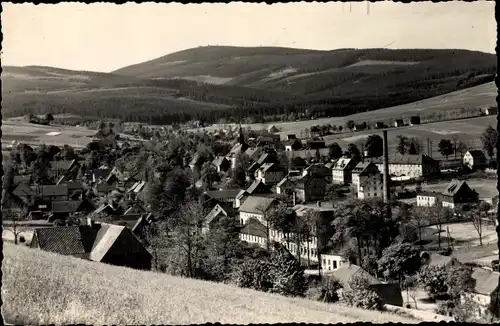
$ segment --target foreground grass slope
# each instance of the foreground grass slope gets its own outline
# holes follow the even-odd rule
[[[6,243],[4,247],[2,299],[3,303],[2,312],[7,322],[23,324],[63,324],[76,323],[99,324],[180,324],[214,322],[242,324],[255,323],[299,322],[316,323],[340,323],[363,321],[379,323],[394,322],[410,323],[414,321],[404,317],[390,314],[324,304],[303,299],[292,299],[215,283],[179,278],[151,272],[143,272],[101,264],[39,251]]]
[[[203,115],[211,122],[224,118],[234,117],[234,107],[243,107],[242,117],[259,117],[314,109],[321,116],[343,116],[412,102],[492,81],[496,68],[496,57],[491,54],[461,50],[430,50],[344,49],[332,51],[322,51],[265,47],[203,47],[177,52],[151,61],[120,69],[110,74],[73,71],[46,67],[5,67],[2,76],[3,116],[14,116],[29,113],[65,113],[123,119],[129,121],[168,123],[184,121]]]

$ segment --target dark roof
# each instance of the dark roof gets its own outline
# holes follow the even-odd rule
[[[370,165],[374,165],[374,163],[369,161],[364,161],[366,162],[360,162],[353,168],[352,173],[358,173],[360,174],[367,169]]]
[[[124,213],[123,215],[142,214],[147,213],[147,211],[143,206],[138,203],[135,203],[129,207]]]
[[[465,181],[461,180],[460,180],[455,179],[451,180],[447,187],[443,192],[442,194],[445,195],[449,196],[453,196],[459,192],[462,188],[470,190],[472,190]]]
[[[92,171],[93,177],[96,179],[101,179],[99,178],[105,179],[108,177],[112,170],[113,169],[107,168],[99,168],[101,169],[96,169]]]
[[[84,189],[83,188],[83,184],[81,182],[77,181],[69,181],[71,182],[67,182],[66,184],[69,191],[80,190]]]
[[[79,207],[80,207],[83,202],[83,200],[79,200],[77,201],[53,201],[52,204],[52,212],[55,213],[70,213],[77,212]]]
[[[319,163],[315,163],[310,165],[304,170],[307,171],[312,175],[329,176],[331,176],[331,170],[327,168],[324,164]]]
[[[205,194],[209,197],[215,199],[223,199],[236,198],[236,197],[241,190],[239,189],[230,189],[228,190],[210,191],[206,191]]]
[[[324,177],[305,176],[297,180],[295,187],[297,189],[305,189],[311,185],[311,186],[316,187],[323,185],[325,186],[329,183],[324,179]]]
[[[98,232],[98,227],[93,228],[89,226],[66,226],[64,227],[59,227],[39,228],[34,230],[34,237],[36,237],[40,249],[64,255],[72,255],[87,258],[92,248]]]
[[[233,216],[237,214],[237,211],[230,205],[217,204],[207,215],[205,219],[208,224],[212,222],[215,217],[222,213],[224,215],[229,216]]]
[[[370,182],[372,181],[376,181],[378,179],[382,184],[383,182],[383,175],[381,174],[373,174],[375,175],[371,175],[360,184],[360,186],[364,186]]]
[[[32,175],[30,174],[26,175],[18,175],[14,176],[13,181],[13,185],[16,186],[17,186],[22,183],[24,184],[28,184],[28,186],[31,182],[31,179]]]
[[[268,171],[272,172],[279,171],[284,171],[285,169],[278,164],[272,163],[264,163],[260,168],[263,172],[267,172]]]
[[[262,214],[263,211],[267,211],[271,206],[275,200],[274,198],[266,197],[249,196],[243,203],[240,207],[238,211],[242,212],[258,214]]]
[[[67,171],[75,161],[76,160],[61,160],[59,161],[51,161],[50,164],[50,168],[51,170],[62,171]]]
[[[319,148],[317,149],[308,149],[296,151],[285,151],[286,155],[290,158],[295,157],[300,157],[305,159],[314,158],[315,158],[318,151],[319,151],[321,157],[328,157],[329,155],[329,148]]]
[[[486,159],[486,157],[483,151],[479,150],[472,150],[468,151],[473,158],[478,159]]]
[[[35,186],[36,191],[42,196],[67,196],[68,194],[68,186],[65,184],[61,184],[59,185],[49,185]]]
[[[240,233],[245,234],[251,235],[263,238],[267,238],[267,230],[266,226],[261,223],[256,219],[252,218],[250,218],[246,224],[241,228]]]
[[[20,183],[12,192],[12,194],[18,197],[22,198],[28,196],[32,196],[34,193],[33,189],[28,185],[24,183]]]

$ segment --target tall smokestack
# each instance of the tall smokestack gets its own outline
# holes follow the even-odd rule
[[[387,130],[383,130],[383,197],[384,203],[389,203],[390,198],[389,191],[389,178],[390,178],[389,174],[388,157],[388,149],[387,134]]]

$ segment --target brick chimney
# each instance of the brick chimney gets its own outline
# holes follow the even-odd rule
[[[388,157],[388,147],[387,134],[387,130],[383,130],[383,197],[384,203],[388,203],[390,199],[389,188],[389,182],[390,174],[389,176]]]

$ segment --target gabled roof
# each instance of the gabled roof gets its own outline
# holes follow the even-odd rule
[[[306,171],[310,174],[312,175],[329,176],[331,175],[331,170],[327,168],[324,164],[320,163],[315,163],[310,165],[304,170]]]
[[[87,258],[92,248],[93,244],[98,232],[98,228],[94,228],[84,225],[78,226],[51,227],[45,228],[38,228],[34,230],[34,239],[36,239],[40,249],[64,255],[70,255],[77,256],[81,258]]]
[[[353,174],[358,173],[362,173],[367,168],[371,165],[373,165],[375,164],[369,161],[364,161],[366,162],[360,162],[353,168],[352,172]]]
[[[109,204],[103,204],[94,211],[93,214],[98,214],[106,210],[107,209],[109,209],[116,212],[117,210],[116,208]]]
[[[107,168],[100,168],[92,171],[92,174],[95,179],[101,179],[99,178],[105,179],[108,177],[112,170],[113,169]]]
[[[254,156],[258,156],[261,151],[261,149],[257,147],[249,147],[245,152],[245,154],[249,156],[252,159],[254,159]]]
[[[312,185],[317,188],[318,184],[322,184],[326,186],[328,183],[325,179],[324,177],[306,176],[297,180],[295,187],[297,189],[305,189]]]
[[[335,164],[333,168],[333,169],[338,170],[344,170],[348,167],[352,160],[351,158],[340,158]]]
[[[275,201],[275,200],[276,199],[267,197],[249,196],[243,203],[240,207],[239,210],[241,212],[260,214],[268,210]]]
[[[212,164],[218,167],[219,166],[225,161],[227,161],[227,159],[225,157],[221,156],[217,156],[212,162]]]
[[[288,158],[299,157],[306,159],[315,158],[318,152],[319,152],[321,157],[328,157],[329,155],[329,148],[324,147],[326,148],[309,149],[294,151],[285,151],[285,155],[286,154]]]
[[[263,238],[267,238],[267,230],[266,226],[261,223],[256,219],[252,218],[250,218],[246,224],[241,228],[240,233],[243,234],[251,235]]]
[[[471,150],[466,153],[468,153],[475,159],[481,159],[485,160],[486,158],[486,157],[483,151],[479,150]]]
[[[44,196],[67,196],[68,194],[68,186],[65,184],[62,184],[58,185],[47,185],[35,186],[35,190],[39,195]]]
[[[57,171],[67,171],[75,162],[76,164],[76,160],[61,160],[57,161],[55,160],[50,162],[50,170]]]
[[[381,284],[381,282],[379,281],[365,270],[357,265],[351,264],[345,264],[341,266],[331,274],[341,282],[341,283],[346,284],[354,277],[359,276],[367,279],[371,285]]]
[[[474,292],[478,294],[486,295],[490,295],[494,293],[498,287],[498,282],[500,273],[477,267],[478,268],[473,268],[472,278],[476,281],[475,284]]]
[[[125,211],[123,215],[141,214],[147,213],[147,210],[141,205],[137,203],[135,203],[135,204],[131,206]]]
[[[28,185],[24,183],[20,183],[12,192],[12,194],[18,197],[23,198],[27,196],[33,196],[34,194],[34,192],[32,188]]]
[[[284,171],[284,167],[283,169],[279,164],[271,163],[264,163],[260,168],[263,172],[274,171]]]
[[[468,185],[465,181],[461,180],[460,180],[455,179],[451,180],[447,187],[443,192],[442,194],[445,195],[449,196],[453,196],[459,192],[462,189],[473,191]]]
[[[98,232],[93,246],[89,256],[90,260],[95,261],[101,261],[126,227],[117,225],[103,223],[100,228]]]
[[[261,155],[257,161],[257,162],[259,165],[263,165],[270,157],[271,156],[267,153],[265,153]]]
[[[211,191],[206,191],[205,194],[209,197],[216,200],[225,199],[236,198],[238,194],[239,194],[241,190],[239,189],[231,189],[227,190]]]
[[[217,204],[207,215],[205,219],[207,224],[210,224],[213,220],[216,217],[221,213],[226,216],[234,216],[237,212],[231,205]]]

